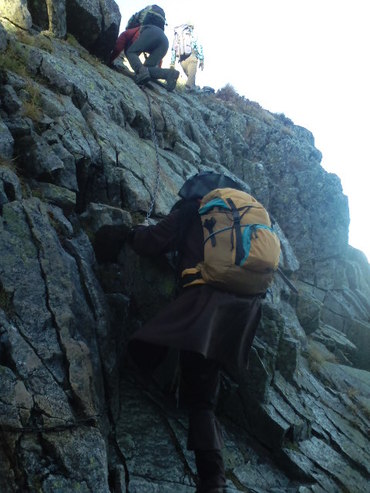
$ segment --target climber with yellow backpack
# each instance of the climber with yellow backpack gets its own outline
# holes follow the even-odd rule
[[[222,174],[204,171],[188,179],[179,192],[180,199],[167,216],[155,225],[135,227],[130,236],[130,245],[140,255],[156,256],[173,251],[178,252],[178,268],[182,283],[181,291],[175,300],[133,334],[128,346],[129,353],[138,366],[150,374],[169,348],[176,348],[180,354],[180,401],[187,407],[189,420],[187,449],[194,451],[198,478],[197,493],[222,493],[226,491],[225,469],[221,450],[223,445],[221,427],[215,415],[219,389],[221,367],[233,377],[245,366],[261,315],[261,299],[271,283],[279,262],[280,248],[279,240],[272,228],[268,213],[256,199],[244,191],[242,184]]]

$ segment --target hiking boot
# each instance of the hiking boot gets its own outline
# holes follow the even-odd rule
[[[174,90],[176,86],[177,80],[180,74],[180,72],[174,69],[170,69],[167,75],[166,80],[167,80],[166,89],[170,92]]]
[[[224,464],[221,450],[217,449],[211,449],[209,450],[194,450],[197,473],[199,481],[197,488],[197,493],[226,493],[226,481]]]
[[[200,90],[198,86],[189,86],[185,85],[185,92],[188,93],[196,93],[200,92]]]
[[[151,77],[150,78],[150,74],[148,68],[144,66],[141,66],[137,71],[135,77],[135,81],[138,85],[142,85],[149,81]]]

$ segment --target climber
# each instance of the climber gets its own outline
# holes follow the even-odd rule
[[[166,87],[168,91],[173,91],[180,73],[175,70],[161,68],[162,60],[167,53],[169,44],[168,39],[164,32],[165,20],[165,14],[162,8],[155,5],[151,5],[132,16],[129,21],[124,32],[118,38],[110,58],[110,66],[117,56],[123,51],[131,67],[135,73],[135,80],[137,84],[142,85],[153,79],[162,79],[166,80]],[[143,53],[146,57],[144,65],[139,58]]]
[[[170,67],[174,69],[177,58],[187,78],[185,89],[189,91],[195,91],[196,87],[195,83],[198,64],[200,69],[204,70],[204,61],[203,48],[198,40],[194,30],[194,21],[187,21],[186,23],[174,28],[174,36],[171,54],[171,62]]]
[[[180,401],[187,407],[189,422],[187,449],[194,451],[199,483],[197,493],[224,493],[226,486],[225,469],[221,450],[223,445],[221,428],[215,414],[219,390],[221,367],[232,367],[238,362],[244,366],[260,319],[260,296],[239,296],[216,288],[211,285],[195,283],[181,289],[177,298],[150,321],[133,334],[128,346],[129,354],[136,363],[146,374],[151,375],[155,368],[163,358],[168,348],[174,348],[180,351]],[[178,271],[182,272],[199,264],[204,257],[202,222],[198,211],[201,198],[212,189],[229,187],[240,190],[240,185],[224,175],[206,171],[194,176],[185,182],[179,193],[180,199],[167,216],[155,225],[148,226],[138,225],[130,232],[129,241],[136,254],[154,256],[173,251],[179,252]]]

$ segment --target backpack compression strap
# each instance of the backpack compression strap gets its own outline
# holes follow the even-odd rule
[[[241,225],[240,223],[241,219],[239,212],[231,198],[227,198],[227,201],[231,208],[233,219],[233,227],[235,230],[236,243],[235,260],[235,265],[240,265],[241,262],[244,256],[244,252],[242,236]]]
[[[194,267],[196,268],[189,268],[184,270],[181,275],[181,283],[182,287],[186,287],[192,285],[206,284],[206,283],[202,277],[201,272],[199,267]]]

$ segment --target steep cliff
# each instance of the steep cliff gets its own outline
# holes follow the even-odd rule
[[[0,322],[0,492],[69,492],[194,493],[194,463],[186,448],[186,417],[170,396],[172,361],[156,375],[157,386],[141,383],[124,358],[127,337],[173,296],[174,274],[166,258],[155,262],[136,256],[123,239],[129,226],[143,220],[154,198],[153,221],[168,213],[185,178],[202,169],[225,171],[242,180],[273,215],[282,245],[281,269],[299,290],[296,295],[278,275],[263,305],[263,318],[252,351],[250,364],[238,385],[224,377],[219,413],[225,432],[225,457],[230,492],[367,492],[370,468],[369,437],[370,405],[370,270],[364,254],[348,246],[349,212],[338,177],[323,170],[312,134],[281,115],[274,114],[228,90],[213,94],[168,93],[161,86],[141,90],[124,71],[110,70],[69,35],[65,41],[2,18],[0,26]]]

